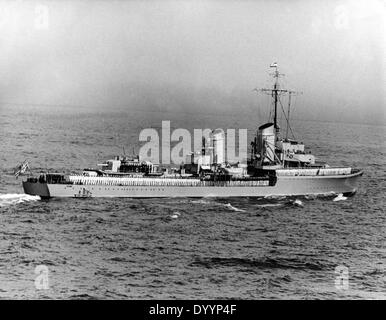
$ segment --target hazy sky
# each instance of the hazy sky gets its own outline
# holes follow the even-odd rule
[[[249,112],[257,107],[258,99],[252,89],[269,85],[269,65],[276,60],[282,72],[286,74],[284,85],[303,92],[297,112],[299,118],[375,123],[386,123],[385,55],[386,51],[385,2],[376,0],[352,1],[109,1],[0,1],[0,103],[75,105],[94,107],[163,110],[196,110],[200,112],[239,112]]]

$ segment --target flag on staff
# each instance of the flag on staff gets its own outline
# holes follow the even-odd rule
[[[24,173],[28,170],[30,170],[29,165],[27,160],[25,160],[22,164],[18,165],[14,170],[14,174],[17,179],[19,175]]]
[[[277,62],[275,62],[271,64],[270,67],[277,67],[277,65],[278,67]]]

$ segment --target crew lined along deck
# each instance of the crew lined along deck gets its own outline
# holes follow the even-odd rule
[[[89,185],[97,185],[120,186],[189,186],[256,186],[269,186],[269,180],[235,181],[204,181],[197,179],[182,179],[154,178],[151,179],[147,178],[123,178],[101,177],[70,176],[68,180],[74,184]]]
[[[282,169],[276,170],[276,175],[279,176],[326,176],[343,175],[347,175],[352,173],[352,172],[351,168],[314,168],[312,169]]]

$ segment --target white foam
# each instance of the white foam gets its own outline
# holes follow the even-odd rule
[[[229,203],[224,205],[224,206],[228,208],[237,212],[245,212],[245,210],[237,208],[233,206]]]
[[[170,217],[170,218],[175,219],[177,219],[181,214],[181,213],[177,211],[173,213]]]
[[[293,204],[297,206],[301,206],[302,207],[303,206],[303,202],[301,200],[297,199],[295,199],[293,203]]]
[[[347,197],[343,196],[343,194],[341,193],[339,194],[338,195],[338,196],[333,199],[334,202],[339,201],[343,201],[347,199]]]
[[[0,194],[0,207],[8,206],[11,205],[25,202],[41,200],[39,196],[34,196],[26,194]]]
[[[268,195],[263,197],[266,199],[279,200],[281,200],[286,199],[287,197],[283,195]]]
[[[283,206],[283,204],[277,203],[270,203],[266,204],[258,205],[258,207],[262,207],[263,208],[268,207],[272,207]]]
[[[209,201],[204,200],[200,199],[201,200],[192,200],[191,203],[198,204],[211,204],[211,202]]]

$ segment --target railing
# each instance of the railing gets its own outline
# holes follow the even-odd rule
[[[274,184],[273,179],[264,178],[262,179],[240,180],[220,181],[193,179],[178,179],[158,178],[154,179],[148,178],[119,178],[97,177],[71,176],[69,178],[71,183],[78,185],[93,185],[116,186],[147,186],[151,187],[168,186],[189,187],[204,186],[238,186],[242,187],[249,186],[266,186]]]
[[[352,169],[350,168],[323,168],[305,169],[301,169],[295,168],[293,169],[281,169],[276,171],[277,176],[329,176],[344,175],[348,175],[352,173]]]

